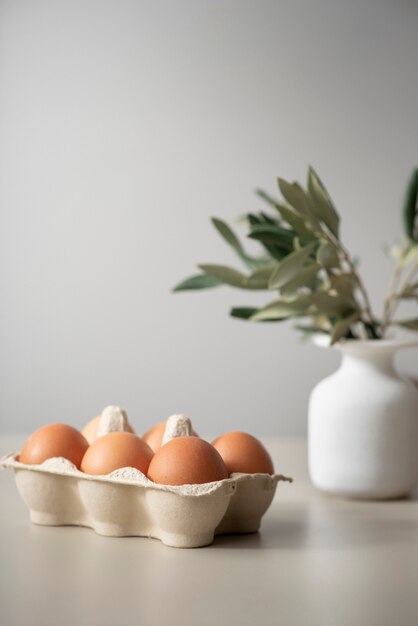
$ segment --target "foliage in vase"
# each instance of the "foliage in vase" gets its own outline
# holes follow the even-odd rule
[[[418,331],[418,318],[396,321],[394,316],[400,301],[414,299],[418,304],[418,169],[414,170],[409,181],[402,210],[404,226],[404,239],[400,245],[392,246],[389,251],[396,264],[384,303],[381,317],[374,316],[367,291],[352,256],[343,243],[340,234],[340,217],[328,192],[313,168],[308,169],[306,189],[296,182],[291,183],[279,178],[278,184],[283,200],[278,200],[263,191],[257,191],[258,195],[268,206],[270,210],[246,214],[247,237],[260,243],[262,252],[259,256],[249,255],[231,228],[222,220],[213,217],[212,223],[223,238],[233,249],[247,270],[241,271],[220,264],[199,264],[200,272],[177,285],[173,291],[197,290],[226,285],[245,290],[264,290],[276,295],[264,307],[239,306],[231,309],[232,317],[259,322],[296,319],[298,329],[305,333],[327,333],[333,343],[343,338],[383,338],[388,327],[395,324]]]

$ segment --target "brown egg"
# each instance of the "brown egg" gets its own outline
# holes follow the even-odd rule
[[[145,441],[151,448],[155,453],[161,446],[162,440],[165,430],[166,426],[166,422],[160,422],[148,430],[142,437],[143,441]]]
[[[84,427],[81,432],[90,445],[95,439],[96,441],[98,428],[101,416],[99,415],[88,422]]]
[[[33,433],[26,441],[19,456],[19,461],[26,464],[41,464],[47,459],[54,457],[63,457],[69,460],[78,468],[85,453],[88,447],[88,442],[80,432],[71,426],[64,424],[50,424],[42,427]]]
[[[149,446],[140,438],[133,433],[123,432],[111,432],[97,439],[87,450],[81,462],[81,470],[86,473],[94,475],[106,475],[117,469],[125,467],[133,467],[146,474],[151,460],[153,456],[153,452]]]
[[[220,455],[211,444],[197,437],[188,436],[184,437],[178,437],[169,441],[156,452],[150,464],[148,471],[148,478],[156,483],[169,485],[200,484],[221,480],[228,477],[228,472]]]
[[[88,442],[90,445],[97,439],[97,435],[100,423],[101,416],[99,415],[94,418],[87,423],[84,427],[81,432]],[[134,431],[129,423],[127,432],[134,433]]]
[[[274,474],[274,469],[272,459],[267,451],[260,441],[251,435],[243,432],[228,432],[215,439],[212,444],[217,450],[223,458],[229,474],[237,472],[244,473],[261,473]]]

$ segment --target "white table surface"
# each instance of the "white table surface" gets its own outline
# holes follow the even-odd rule
[[[110,538],[99,536],[89,529],[70,527],[43,527],[30,524],[28,513],[15,487],[13,473],[9,470],[0,472],[0,626],[123,626],[127,625],[150,626],[265,626],[418,626],[418,499],[389,502],[356,502],[329,498],[314,491],[307,478],[305,441],[299,440],[271,440],[266,442],[274,458],[276,471],[295,477],[294,484],[280,483],[272,506],[266,514],[260,534],[220,537],[210,547],[188,550],[169,548],[154,540],[139,538]],[[2,437],[0,441],[0,454],[20,448],[21,438]]]

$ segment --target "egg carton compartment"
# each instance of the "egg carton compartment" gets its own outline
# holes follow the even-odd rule
[[[281,475],[253,474],[232,474],[230,478],[215,482],[195,485],[168,486],[154,483],[138,470],[131,468],[121,468],[105,476],[93,476],[81,472],[69,461],[61,457],[51,458],[38,465],[26,465],[18,462],[18,454],[10,453],[0,460],[0,467],[13,469],[18,490],[30,512],[30,518],[33,523],[45,525],[74,525],[92,528],[98,534],[115,537],[136,536],[155,538],[172,547],[189,548],[209,545],[217,534],[244,533],[256,532],[260,527],[262,517],[272,502],[278,482],[293,480]]]

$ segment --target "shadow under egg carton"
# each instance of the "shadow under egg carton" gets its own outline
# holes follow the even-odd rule
[[[123,468],[104,476],[92,476],[79,471],[72,463],[61,457],[49,459],[39,465],[24,465],[17,460],[18,455],[12,453],[0,459],[0,467],[13,468],[19,493],[29,509],[32,523],[46,525],[74,525],[90,527],[98,534],[115,537],[138,536],[160,539],[165,545],[181,548],[201,547],[212,543],[214,535],[256,532],[260,526],[262,517],[272,502],[278,481],[292,481],[283,475],[251,474],[232,474],[230,478],[215,482],[197,485],[167,486],[154,483],[135,468]]]

